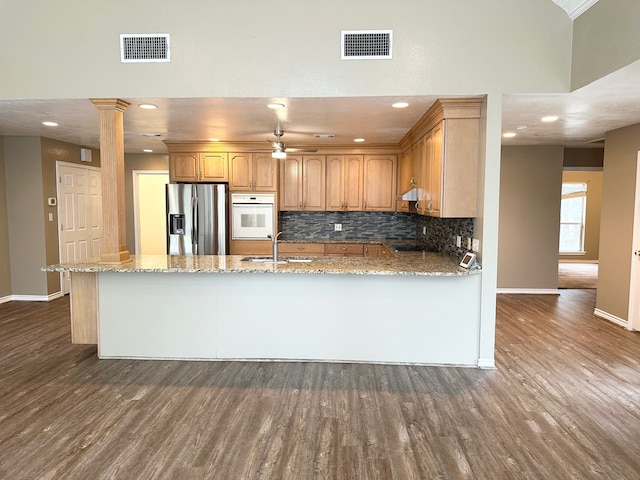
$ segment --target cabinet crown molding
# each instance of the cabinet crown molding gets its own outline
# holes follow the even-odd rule
[[[400,145],[402,151],[407,149],[436,126],[440,121],[448,119],[479,119],[481,115],[481,109],[486,97],[474,97],[472,98],[460,98],[438,99],[434,103],[401,140]]]

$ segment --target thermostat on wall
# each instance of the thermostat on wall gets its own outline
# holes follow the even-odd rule
[[[47,200],[49,206],[56,206],[56,198],[54,197],[49,197]]]
[[[473,253],[468,252],[470,253],[466,253],[464,257],[460,263],[460,266],[466,268],[474,268],[476,263],[476,255]]]

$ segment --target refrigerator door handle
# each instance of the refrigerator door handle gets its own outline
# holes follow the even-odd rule
[[[197,196],[193,196],[192,199],[192,236],[193,254],[197,255],[198,253],[198,201]]]

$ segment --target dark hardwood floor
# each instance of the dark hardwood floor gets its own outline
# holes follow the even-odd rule
[[[70,344],[68,299],[64,298],[47,303],[12,302],[0,305],[0,479],[298,479],[640,479],[640,336],[593,316],[595,290],[563,290],[560,296],[498,296],[496,370],[355,364],[97,360],[95,348]]]

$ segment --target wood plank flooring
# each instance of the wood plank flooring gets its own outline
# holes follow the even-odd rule
[[[580,289],[585,288],[597,288],[598,274],[598,269],[599,265],[595,263],[561,262],[558,266],[558,288]]]
[[[640,479],[640,336],[593,316],[595,290],[563,290],[559,296],[498,295],[496,370],[356,364],[97,360],[95,348],[70,344],[68,298],[45,303],[12,302],[0,305],[0,479],[15,479],[433,479]]]

